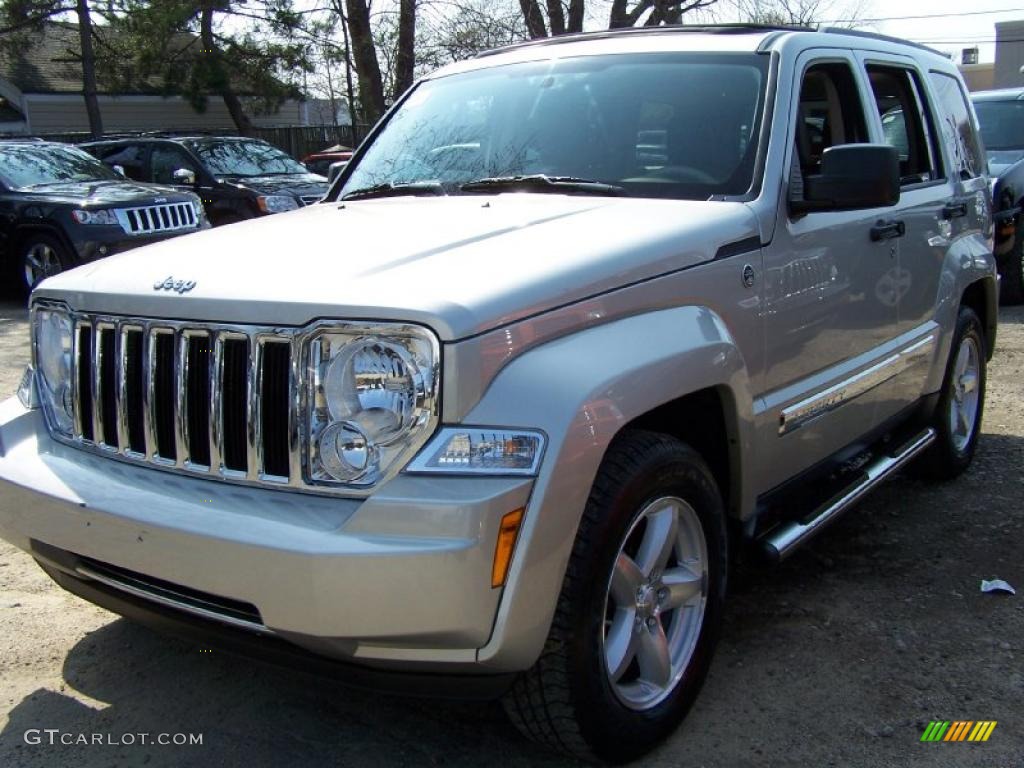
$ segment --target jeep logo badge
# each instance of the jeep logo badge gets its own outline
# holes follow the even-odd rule
[[[154,283],[153,290],[157,291],[161,290],[172,291],[182,294],[192,290],[196,285],[196,281],[176,280],[171,276],[165,279]]]

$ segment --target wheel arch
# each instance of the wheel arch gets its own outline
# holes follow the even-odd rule
[[[998,323],[998,289],[994,279],[987,277],[973,282],[967,285],[961,296],[960,305],[969,307],[978,315],[985,333],[986,351],[986,359],[991,360],[994,353]]]
[[[525,353],[504,368],[463,423],[542,429],[548,437],[546,455],[529,504],[490,642],[478,651],[478,660],[487,666],[512,672],[528,668],[541,652],[554,611],[560,588],[592,484],[611,442],[625,429],[638,426],[680,436],[696,449],[710,451],[705,459],[728,484],[721,490],[735,518],[752,513],[754,493],[742,459],[753,448],[753,403],[745,360],[722,318],[708,307],[684,306],[630,316],[551,341]],[[707,427],[718,430],[720,441],[692,430]]]

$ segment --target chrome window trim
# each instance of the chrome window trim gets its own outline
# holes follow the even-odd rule
[[[61,302],[35,300],[31,310],[50,308],[68,313],[73,330],[72,378],[77,381],[78,328],[91,327],[93,332],[92,397],[93,440],[84,439],[78,415],[80,411],[76,386],[74,435],[62,435],[47,422],[48,433],[55,441],[127,463],[200,478],[250,486],[297,491],[319,495],[365,498],[390,479],[398,475],[437,432],[440,420],[441,346],[438,337],[429,328],[411,323],[398,323],[319,320],[299,327],[161,319],[73,311]],[[430,417],[424,429],[403,453],[404,459],[396,462],[372,485],[362,487],[320,483],[310,480],[308,456],[309,421],[307,392],[310,379],[309,359],[311,342],[322,332],[348,333],[355,337],[380,336],[389,338],[414,336],[426,340],[431,347],[433,386],[424,406]],[[253,365],[263,345],[270,341],[290,344],[288,443],[290,477],[286,478],[261,471],[262,446],[258,449],[259,428],[250,417],[247,438],[247,470],[232,470],[223,466],[223,404],[221,394],[224,340],[233,338],[249,340],[250,350],[246,399],[247,415],[260,414],[261,399],[260,374]],[[176,361],[189,336],[205,334],[213,343],[210,359],[210,466],[194,464],[188,459],[188,428],[181,402],[185,385],[179,365],[175,387],[175,434],[177,460],[157,456],[155,382],[152,371],[156,335],[174,333],[179,342],[175,349]],[[146,437],[146,454],[131,451],[121,437],[121,421],[127,434],[123,360],[117,360],[116,407],[120,448],[103,444],[99,328],[115,330],[115,355],[122,356],[124,333],[129,330],[142,330],[143,397],[144,433]],[[34,318],[31,333],[35,344]]]

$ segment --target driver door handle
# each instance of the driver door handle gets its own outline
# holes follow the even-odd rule
[[[903,221],[892,220],[888,221],[880,220],[870,230],[871,240],[875,242],[902,237],[906,235],[906,227]]]
[[[955,200],[946,204],[942,210],[942,215],[944,219],[949,220],[967,216],[968,212],[968,205],[966,201],[962,200]]]

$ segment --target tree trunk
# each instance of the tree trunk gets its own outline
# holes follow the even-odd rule
[[[339,6],[338,11],[342,21],[342,30],[345,48],[345,64],[346,90],[351,127],[351,145],[354,149],[359,143],[357,135],[357,125],[358,117],[356,109],[354,87],[352,75],[353,66],[352,62],[350,41],[348,32],[347,21]]]
[[[98,138],[102,136],[103,130],[102,118],[98,102],[94,52],[93,48],[91,16],[87,0],[77,0],[77,13],[79,24],[79,35],[82,60],[83,94],[88,117],[91,137]]]
[[[525,23],[531,39],[544,38],[548,37],[548,34],[543,15],[537,0],[519,0]]]
[[[547,4],[551,36],[564,35],[566,31],[564,13],[561,0],[547,0]]]
[[[414,80],[416,0],[400,0],[399,7],[399,21],[393,99],[395,100],[411,87]]]
[[[385,108],[381,72],[371,31],[369,9],[365,0],[345,0],[347,14],[348,30],[351,38],[355,67],[357,72],[360,103],[364,118],[369,123],[375,123],[382,115]]]
[[[205,0],[202,9],[200,22],[200,33],[203,50],[203,55],[208,56],[214,76],[213,80],[218,84],[221,96],[239,134],[243,136],[252,135],[252,126],[251,121],[245,113],[241,103],[231,84],[230,75],[225,69],[221,52],[216,43],[213,32],[213,14],[218,0]]]
[[[569,10],[567,32],[572,33],[581,33],[583,30],[583,26],[585,11],[585,0],[570,0],[569,5]]]

